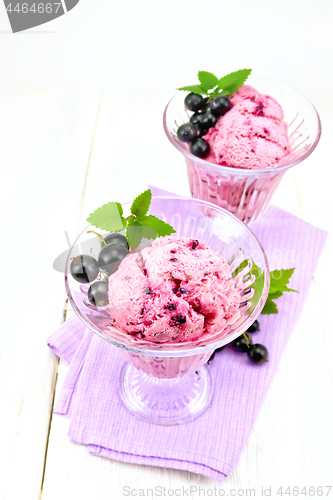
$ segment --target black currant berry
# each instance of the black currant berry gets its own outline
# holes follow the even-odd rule
[[[201,132],[201,131],[198,125],[190,123],[185,123],[178,128],[177,132],[177,136],[180,141],[185,142],[191,142],[191,140],[195,138],[200,136]]]
[[[80,255],[71,260],[70,271],[73,278],[77,281],[81,283],[86,283],[94,281],[97,277],[99,273],[99,267],[98,263],[95,258],[89,255]]]
[[[259,323],[256,319],[253,324],[247,329],[247,332],[252,333],[254,333],[258,331],[259,329]]]
[[[220,115],[220,111],[213,105],[213,102],[208,101],[204,109],[204,112],[210,112],[217,117],[221,116]]]
[[[200,95],[199,94],[189,93],[185,98],[184,103],[186,108],[191,111],[198,111],[202,109],[205,103],[205,99]]]
[[[118,233],[111,233],[104,237],[104,242],[105,241],[107,245],[112,244],[122,245],[123,246],[128,249],[129,248],[127,238],[124,236]],[[105,246],[104,243],[103,246]]]
[[[90,287],[88,290],[88,298],[91,304],[98,307],[103,307],[107,305],[108,303],[108,283],[105,281],[95,281]]]
[[[210,147],[209,145],[204,139],[200,138],[195,138],[197,139],[193,139],[190,145],[190,152],[194,155],[200,158],[204,158],[207,157],[210,151]]]
[[[218,120],[218,119],[212,112],[208,111],[204,113],[201,124],[200,123],[201,129],[202,129],[206,132],[212,127],[214,127]]]
[[[219,95],[221,96],[217,96],[212,102],[212,105],[216,110],[219,115],[219,116],[223,115],[228,111],[231,109],[232,105],[228,97],[227,96]]]
[[[259,364],[261,364],[267,361],[268,355],[268,351],[266,347],[260,344],[255,344],[251,346],[249,351],[248,352],[249,359],[253,362]]]
[[[101,250],[99,254],[98,260],[98,264],[100,268],[103,272],[109,276],[117,271],[120,263],[123,259],[128,253],[128,249],[121,245],[115,244],[109,244],[111,245],[104,246]]]
[[[232,346],[235,351],[243,353],[248,352],[251,347],[252,343],[252,339],[249,336],[245,337],[245,335],[241,335],[241,336],[237,338],[232,342]]]
[[[196,125],[200,126],[200,125],[202,121],[203,115],[204,117],[203,113],[198,113],[200,112],[196,113],[195,113],[191,116],[190,121],[192,124],[196,124]]]

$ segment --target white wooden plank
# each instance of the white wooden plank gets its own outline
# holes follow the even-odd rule
[[[57,367],[57,359],[46,346],[46,337],[61,324],[65,299],[63,275],[52,270],[52,262],[59,252],[66,249],[65,230],[75,233],[81,206],[81,199],[93,132],[100,100],[100,93],[86,91],[53,89],[45,91],[1,92],[0,138],[1,142],[0,154],[2,175],[1,189],[1,228],[3,240],[1,247],[3,265],[1,269],[2,291],[0,385],[1,424],[0,428],[2,451],[0,462],[1,477],[0,497],[6,500],[21,498],[36,500],[40,495],[46,448]]]

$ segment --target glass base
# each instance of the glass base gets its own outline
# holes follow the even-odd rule
[[[213,391],[210,373],[208,368],[204,365],[194,372],[180,378],[163,379],[149,376],[144,372],[135,368],[126,362],[122,369],[120,377],[120,393],[123,401],[127,407],[136,415],[152,423],[164,425],[172,425],[185,423],[199,416],[207,407],[211,400]]]

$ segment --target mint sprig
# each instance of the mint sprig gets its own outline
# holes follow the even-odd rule
[[[151,189],[148,189],[135,198],[131,206],[131,214],[126,218],[123,217],[123,208],[119,202],[110,202],[100,207],[90,214],[87,221],[97,228],[105,230],[109,232],[118,232],[126,229],[126,235],[130,248],[133,250],[139,246],[143,238],[154,239],[159,236],[165,236],[176,232],[172,226],[152,215],[147,215],[152,197]]]
[[[187,91],[206,96],[210,99],[213,99],[219,95],[230,95],[237,91],[244,83],[251,73],[252,69],[243,69],[230,73],[219,79],[212,73],[205,71],[198,71],[198,77],[200,84],[192,85],[179,88],[176,90]]]

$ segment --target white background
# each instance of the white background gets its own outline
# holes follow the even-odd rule
[[[2,36],[0,44],[2,68],[1,74],[2,84],[42,86],[79,84],[103,87],[123,86],[139,88],[173,88],[196,80],[196,71],[204,68],[220,75],[244,67],[254,68],[255,72],[284,81],[301,90],[314,89],[318,91],[331,87],[332,55],[332,39],[333,3],[328,0],[282,0],[278,2],[259,0],[234,0],[230,2],[212,1],[207,5],[199,0],[140,1],[80,0],[79,4],[65,16],[28,32],[11,36]],[[1,6],[1,31],[11,30],[2,5]],[[41,37],[41,31],[49,32]]]
[[[23,33],[12,34],[4,6],[0,2],[0,200],[1,246],[0,429],[0,498],[7,500],[98,498],[102,500],[122,497],[122,487],[140,488],[161,485],[170,488],[197,486],[211,488],[219,484],[201,476],[173,470],[124,464],[88,455],[86,448],[69,443],[67,436],[68,421],[56,416],[51,419],[54,392],[59,390],[67,369],[45,346],[45,339],[62,322],[65,299],[63,277],[52,269],[52,261],[66,247],[65,230],[73,240],[89,212],[108,200],[129,200],[150,183],[185,195],[189,193],[183,160],[165,138],[162,125],[163,108],[176,87],[195,83],[198,69],[212,71],[219,76],[244,67],[253,68],[254,73],[278,79],[298,89],[314,103],[322,119],[323,133],[318,147],[309,159],[286,174],[272,202],[324,229],[332,231],[332,168],[333,106],[332,93],[333,69],[333,5],[332,1],[288,0],[235,0],[231,2],[140,1],[80,0],[79,4],[66,15],[48,24]],[[294,331],[249,440],[234,471],[223,483],[224,489],[255,487],[260,497],[261,487],[328,485],[333,483],[331,462],[333,409],[331,299],[331,271],[332,233],[321,259],[300,319]]]

